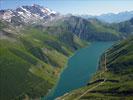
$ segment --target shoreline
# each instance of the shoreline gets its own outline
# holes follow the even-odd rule
[[[114,45],[115,42],[111,41],[112,43],[112,44],[109,48],[105,49],[103,53],[101,54],[97,60],[97,66],[96,64],[97,68],[96,66],[96,72],[92,74],[91,73],[91,78],[89,80],[90,82],[92,78],[98,70],[99,66],[99,61],[104,52],[105,52]],[[75,89],[69,92],[64,93],[63,95],[56,98],[54,99],[57,100],[62,100],[62,97],[65,96],[69,95],[69,93],[70,93],[75,90]],[[76,100],[75,98],[74,100]],[[87,84],[86,83],[86,85],[87,85]],[[81,86],[81,88],[82,88],[82,87]]]
[[[47,100],[47,96],[49,96],[50,93],[51,95],[52,91],[54,94],[54,90],[55,90],[57,85],[58,85],[61,75],[67,67],[69,60],[70,59],[80,50],[85,48],[92,44],[92,42],[88,42],[86,46],[83,47],[78,49],[74,52],[73,51],[72,55],[69,56],[66,64],[65,63],[65,67],[62,68],[58,79],[57,80],[57,81],[55,85],[52,89],[49,89],[49,93],[48,91],[47,95],[43,96],[42,99],[46,100],[45,99]]]
[[[49,97],[53,95],[56,88],[59,82],[61,76],[65,69],[66,70],[68,67],[67,66],[70,59],[80,50],[84,49],[88,47],[95,42],[89,42],[88,45],[87,45],[84,47],[77,50],[69,57],[68,56],[68,60],[65,66],[62,70],[59,76],[59,78],[56,84],[46,96],[46,99],[44,96],[44,100],[48,100],[47,97],[49,98]],[[98,64],[97,62],[97,65],[95,66],[97,66],[96,69],[97,71],[98,67]],[[98,58],[97,61],[98,62],[99,61],[100,58]],[[90,76],[92,76],[96,73],[94,73]],[[114,41],[110,41],[108,42],[112,42]],[[112,43],[112,45],[113,45],[113,44]],[[66,91],[66,93],[67,93],[67,92]],[[64,92],[64,94],[65,94],[65,93]],[[57,96],[57,98],[58,98],[58,97]]]

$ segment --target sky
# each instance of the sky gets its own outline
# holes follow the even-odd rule
[[[133,0],[0,0],[0,9],[15,9],[17,7],[24,5],[28,5],[37,4],[41,5],[45,7],[47,7],[53,10],[63,14],[68,14],[72,13],[70,14],[87,15],[97,15],[109,13],[117,13],[125,11],[132,11],[133,9]]]

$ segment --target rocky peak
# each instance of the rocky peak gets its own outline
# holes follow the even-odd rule
[[[11,22],[12,18],[12,17],[16,16],[14,17],[19,17],[19,19],[20,19],[26,23],[29,22],[34,21],[34,22],[38,20],[42,20],[46,21],[50,19],[54,19],[55,16],[60,15],[54,11],[49,9],[50,8],[45,8],[42,6],[35,4],[34,4],[30,6],[24,5],[26,6],[21,6],[17,8],[14,10],[10,9],[6,10],[0,10],[0,20],[5,20],[9,22]]]

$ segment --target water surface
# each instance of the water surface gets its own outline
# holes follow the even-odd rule
[[[68,63],[66,69],[61,73],[59,81],[57,85],[49,94],[44,100],[53,100],[58,97],[74,89],[76,89],[86,85],[91,77],[96,71],[97,70],[98,62],[100,55],[108,48],[114,43],[112,42],[95,42],[90,45],[89,45],[85,48],[78,50],[68,61]]]

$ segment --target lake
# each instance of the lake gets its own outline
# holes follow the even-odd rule
[[[61,96],[66,93],[70,91],[81,87],[86,85],[87,84],[89,80],[96,71],[98,66],[98,62],[101,55],[101,54],[113,44],[113,42],[96,42],[92,43],[85,48],[79,50],[69,59],[65,70],[61,73],[60,78],[57,84],[54,88],[48,95],[48,96],[43,99],[46,100],[53,100],[58,97]]]

